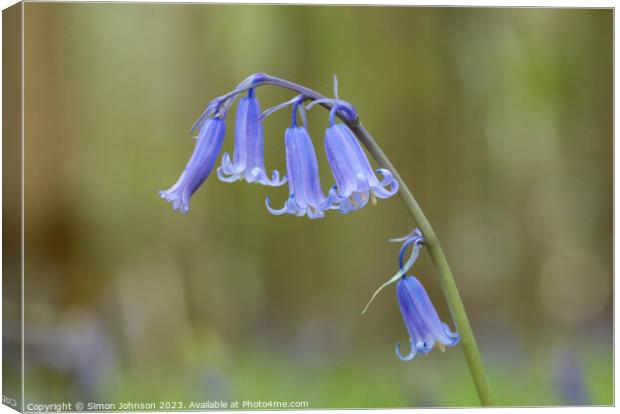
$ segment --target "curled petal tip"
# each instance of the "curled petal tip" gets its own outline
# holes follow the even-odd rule
[[[388,198],[394,195],[398,192],[399,188],[399,183],[390,171],[385,169],[379,169],[375,172],[382,175],[382,179],[380,180],[379,185],[373,188],[376,196],[383,199]]]
[[[270,179],[268,175],[264,171],[260,170],[261,171],[252,171],[255,181],[259,182],[263,185],[274,187],[280,186],[287,182],[286,176],[281,179],[278,171],[276,170],[273,171]]]
[[[272,171],[271,186],[278,187],[283,185],[288,182],[287,177],[285,174],[281,179],[279,172],[276,170]]]
[[[400,349],[400,343],[396,343],[395,351],[398,358],[403,361],[410,361],[415,357],[416,353],[414,348],[412,346],[409,354],[405,356],[402,355]]]
[[[230,183],[235,181],[239,179],[239,175],[234,173],[230,174],[227,174],[227,173],[223,167],[218,167],[216,171],[216,174],[219,180],[225,182]]]
[[[280,209],[273,209],[270,205],[270,198],[271,197],[267,196],[265,202],[266,207],[269,212],[270,213],[274,215],[282,215],[286,213],[288,210],[286,202],[284,206],[284,207]]]
[[[449,341],[443,343],[443,345],[447,346],[448,347],[453,347],[458,344],[460,340],[460,336],[458,332],[452,332],[447,324],[444,323],[444,331],[449,340]]]

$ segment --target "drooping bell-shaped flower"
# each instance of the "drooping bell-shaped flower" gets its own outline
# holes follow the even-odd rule
[[[189,208],[189,201],[192,195],[200,186],[209,175],[213,168],[216,160],[219,154],[224,140],[226,127],[223,119],[219,117],[207,118],[201,125],[193,153],[185,169],[175,184],[167,190],[160,191],[161,197],[172,203],[174,211],[180,209],[182,213],[187,213]]]
[[[266,200],[266,205],[269,212],[274,215],[291,214],[299,216],[307,215],[311,219],[324,217],[324,210],[329,209],[331,205],[330,200],[326,197],[321,189],[317,157],[310,137],[305,127],[297,126],[296,121],[296,114],[299,103],[295,103],[293,110],[293,125],[285,131],[285,141],[287,168],[287,173],[289,188],[289,196],[282,209],[272,209],[269,203],[269,196]]]
[[[330,191],[329,197],[338,204],[340,212],[344,214],[362,208],[371,200],[376,204],[376,198],[389,198],[397,192],[399,187],[398,182],[389,170],[381,168],[375,171],[383,176],[380,181],[372,169],[368,159],[352,131],[344,123],[335,123],[335,114],[340,106],[336,106],[331,110],[330,121],[331,126],[325,132],[325,146],[327,157],[337,184]]]
[[[218,179],[227,182],[232,182],[242,179],[250,183],[258,183],[270,186],[279,186],[287,182],[285,177],[281,179],[278,171],[274,170],[270,179],[266,172],[264,162],[264,137],[260,106],[252,88],[248,91],[248,96],[241,99],[238,106],[235,124],[235,132],[234,153],[232,162],[228,153],[224,153],[221,165],[217,170]]]
[[[403,242],[398,256],[399,268],[397,273],[377,289],[362,312],[365,313],[369,306],[380,291],[387,286],[397,282],[397,299],[405,325],[410,337],[411,349],[409,355],[403,356],[400,351],[400,344],[396,344],[396,354],[402,360],[407,361],[411,360],[418,354],[426,354],[430,352],[436,343],[443,350],[445,346],[451,347],[459,343],[459,334],[451,331],[447,324],[441,321],[426,291],[418,279],[413,276],[407,276],[406,272],[413,266],[417,259],[424,243],[424,238],[420,230],[416,229],[403,238],[391,239],[392,242]],[[404,261],[405,253],[411,245],[412,249],[408,261]]]
[[[459,342],[459,334],[451,331],[448,325],[441,321],[426,291],[418,279],[413,276],[402,276],[397,285],[397,297],[403,320],[410,337],[410,353],[404,357],[400,351],[400,344],[396,343],[396,353],[399,358],[404,361],[412,360],[418,354],[426,354],[430,352],[436,343],[443,350],[445,346],[452,347]]]

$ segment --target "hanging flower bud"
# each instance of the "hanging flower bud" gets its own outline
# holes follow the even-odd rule
[[[224,153],[221,166],[217,170],[218,179],[225,182],[232,182],[242,179],[250,183],[258,183],[270,186],[280,186],[286,182],[286,178],[281,179],[278,171],[274,170],[270,179],[266,173],[264,163],[264,138],[260,107],[253,88],[248,90],[248,96],[239,101],[235,125],[235,136],[233,162],[228,153]]]
[[[296,113],[301,100],[293,106],[292,126],[285,131],[285,140],[287,167],[287,174],[289,186],[289,197],[284,206],[279,210],[271,208],[268,196],[266,200],[266,205],[269,212],[274,215],[289,214],[300,216],[306,215],[311,219],[323,217],[326,209],[330,208],[331,204],[324,194],[321,188],[319,174],[317,157],[310,137],[305,127],[296,126]]]

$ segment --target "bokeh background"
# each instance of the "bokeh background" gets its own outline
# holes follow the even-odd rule
[[[397,270],[397,247],[386,239],[404,235],[416,226],[397,197],[345,216],[335,212],[322,220],[270,215],[263,206],[267,194],[279,205],[288,191],[240,183],[224,184],[213,175],[195,195],[188,216],[175,213],[156,193],[175,183],[193,149],[189,128],[207,103],[252,73],[267,72],[330,94],[333,73],[339,76],[341,97],[355,103],[363,120],[413,190],[443,242],[476,333],[499,405],[612,404],[612,33],[613,10],[188,5],[144,4],[25,4],[25,198],[26,402],[245,400],[308,401],[311,408],[438,406],[470,406],[478,403],[460,346],[403,363],[394,356],[394,343],[408,341],[392,287],[381,293],[366,316],[359,313],[374,290]],[[285,170],[283,135],[290,113],[282,110],[265,124],[267,167]],[[430,260],[424,254],[414,268],[444,319],[453,326]],[[333,182],[322,148],[322,134],[328,123],[326,111],[312,110],[309,129],[317,146],[324,190]],[[257,92],[264,108],[292,97],[288,92],[263,87]],[[224,150],[232,151],[231,121]]]

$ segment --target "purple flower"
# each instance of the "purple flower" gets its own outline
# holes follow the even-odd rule
[[[282,208],[278,210],[271,208],[268,196],[266,200],[266,207],[271,214],[280,215],[287,213],[299,216],[307,215],[311,219],[324,217],[324,210],[330,208],[331,204],[330,200],[326,198],[321,188],[319,174],[317,157],[310,137],[306,129],[296,125],[296,115],[301,99],[293,107],[293,119],[292,126],[285,131],[285,141],[287,168],[287,174],[289,186],[289,197]]]
[[[418,279],[413,276],[402,276],[397,285],[397,297],[403,319],[410,337],[411,352],[406,356],[402,356],[399,343],[396,344],[396,354],[402,361],[411,361],[418,353],[425,354],[430,352],[435,344],[443,351],[445,346],[452,347],[459,342],[459,334],[451,331],[447,324],[443,323],[440,319],[426,291]]]
[[[459,343],[459,335],[450,331],[449,326],[441,321],[428,295],[419,280],[413,276],[407,276],[406,272],[415,264],[423,245],[425,239],[419,229],[416,229],[405,237],[389,240],[393,242],[403,242],[398,258],[399,268],[397,273],[377,289],[362,312],[365,313],[369,306],[380,291],[385,287],[397,281],[397,298],[403,319],[410,338],[411,352],[405,357],[400,352],[400,344],[396,343],[396,354],[401,360],[410,361],[418,354],[426,354],[430,352],[436,342],[443,352],[445,346],[451,347]],[[408,260],[404,262],[404,255],[410,245],[412,249]]]
[[[388,170],[381,168],[376,171],[382,175],[383,179],[379,180],[372,169],[367,157],[353,133],[345,124],[335,122],[335,114],[341,107],[336,105],[331,112],[330,121],[331,125],[325,132],[325,146],[327,157],[337,184],[330,191],[329,197],[339,206],[339,210],[344,214],[364,207],[370,199],[375,204],[377,198],[385,199],[390,197],[398,191],[398,182]]]
[[[213,118],[207,118],[200,127],[194,151],[185,169],[175,184],[167,190],[160,192],[161,197],[172,203],[174,210],[180,209],[184,214],[188,212],[189,206],[189,200],[192,195],[209,175],[221,150],[225,134],[225,121],[218,117]]]
[[[286,182],[286,178],[281,179],[278,171],[274,169],[271,180],[265,172],[264,159],[264,143],[263,128],[259,103],[254,94],[254,89],[249,89],[248,96],[242,99],[238,105],[235,127],[235,135],[234,154],[232,163],[228,153],[224,153],[221,166],[217,170],[218,177],[221,181],[232,182],[243,179],[249,183],[258,183],[271,186],[280,186]]]

